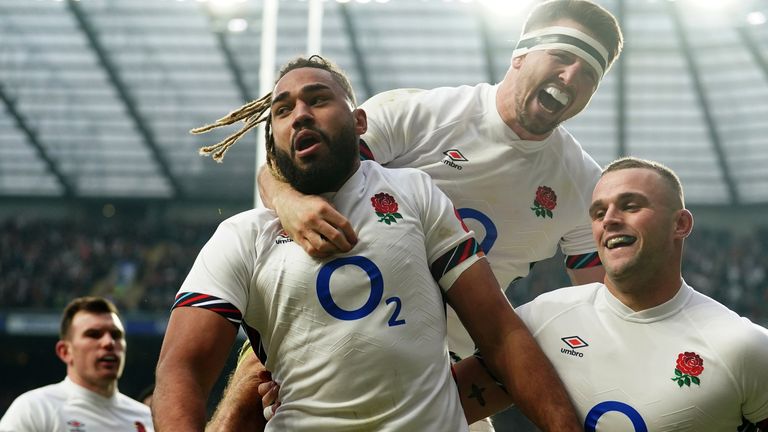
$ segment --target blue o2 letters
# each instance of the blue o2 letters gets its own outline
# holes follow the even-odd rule
[[[323,308],[332,316],[338,319],[348,321],[361,319],[369,315],[382,301],[384,284],[381,272],[375,264],[367,258],[360,256],[350,256],[336,259],[325,264],[318,274],[316,282],[316,289],[319,301]],[[368,300],[360,308],[353,310],[345,310],[338,306],[332,296],[330,289],[330,279],[333,272],[344,265],[354,265],[365,271],[370,281],[370,292]],[[398,326],[406,323],[405,319],[399,318],[402,306],[402,300],[398,297],[394,296],[385,300],[387,305],[394,303],[394,311],[388,322],[388,326]]]
[[[600,417],[607,412],[616,411],[625,414],[630,420],[634,428],[635,432],[647,432],[648,430],[647,426],[639,412],[629,405],[618,401],[606,401],[598,404],[589,411],[585,419],[584,427],[586,432],[595,432],[597,423]]]

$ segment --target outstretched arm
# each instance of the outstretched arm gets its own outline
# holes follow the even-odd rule
[[[264,205],[275,210],[283,227],[293,240],[303,248],[309,255],[318,258],[326,257],[336,253],[347,252],[357,243],[357,236],[348,220],[335,209],[328,201],[317,195],[305,195],[293,189],[290,185],[275,178],[267,167],[261,167],[258,177],[259,192]]]
[[[214,312],[196,307],[182,307],[173,310],[165,335],[156,370],[156,387],[152,402],[153,423],[156,431],[203,431],[206,423],[206,404],[209,394],[225,363],[236,334],[236,328],[227,320]]]
[[[530,420],[543,430],[562,431],[582,431],[574,409],[562,384],[554,369],[523,322],[516,314],[499,287],[486,259],[480,259],[464,271],[447,293],[448,301],[455,310],[484,357],[488,367],[504,384],[513,401]]]

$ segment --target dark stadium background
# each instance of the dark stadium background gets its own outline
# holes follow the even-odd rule
[[[66,370],[54,353],[59,312],[71,297],[91,293],[109,296],[121,307],[128,330],[128,361],[119,389],[134,398],[151,380],[170,304],[200,247],[222,219],[253,206],[256,141],[254,134],[233,148],[222,165],[197,155],[198,147],[218,141],[228,130],[202,137],[188,135],[188,130],[219,118],[242,103],[259,96],[264,0],[238,2],[191,0],[0,0],[0,347],[0,414],[20,392],[61,380]],[[626,154],[662,161],[680,173],[697,223],[686,245],[684,275],[690,284],[756,322],[768,324],[768,150],[768,0],[727,1],[597,0],[621,19],[626,41],[625,53],[603,81],[589,108],[566,125],[600,165]],[[323,2],[322,53],[347,69],[361,101],[378,92],[399,87],[421,87],[497,82],[503,76],[529,2],[502,2],[491,10],[490,1],[380,0],[367,2]],[[281,0],[277,23],[277,65],[306,50],[309,1]],[[517,305],[544,291],[569,284],[555,258],[535,265],[532,275],[510,288],[510,299]],[[530,426],[512,410],[497,417],[497,430],[530,430]]]

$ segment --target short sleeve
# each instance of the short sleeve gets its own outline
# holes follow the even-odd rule
[[[44,405],[43,403],[35,404],[28,392],[18,397],[11,405],[0,420],[0,432],[45,432],[53,430],[53,424],[45,424],[50,421],[50,417],[40,412],[40,408]]]
[[[444,290],[449,289],[462,272],[478,259],[480,250],[478,243],[474,240],[474,235],[461,220],[452,203],[444,193],[438,188],[434,184],[427,174],[418,171],[417,175],[423,193],[423,201],[422,223],[424,230],[427,254],[433,276]]]
[[[768,330],[751,322],[745,318],[742,320],[746,322],[748,338],[744,343],[746,350],[741,359],[743,371],[739,376],[740,384],[744,392],[744,399],[742,409],[744,417],[752,423],[757,423],[768,419]]]
[[[411,130],[411,125],[415,118],[414,107],[412,103],[413,97],[424,91],[416,89],[397,89],[377,94],[360,106],[366,112],[368,121],[368,130],[362,137],[376,162],[385,165],[410,151],[413,145],[420,141],[418,134],[423,133],[423,130]]]
[[[231,304],[244,314],[248,303],[248,296],[256,255],[254,245],[256,235],[247,228],[251,225],[241,222],[236,222],[230,219],[222,223],[201,250],[178,293],[195,293],[213,296]]]

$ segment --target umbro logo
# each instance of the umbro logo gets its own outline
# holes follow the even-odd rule
[[[442,160],[442,163],[455,169],[460,170],[464,167],[454,162],[468,162],[468,160],[459,150],[455,149],[451,149],[442,153],[447,156]]]
[[[279,244],[277,245],[293,242],[293,241],[290,237],[285,230],[280,230],[275,240],[275,244]]]
[[[579,336],[567,336],[560,339],[570,348],[561,348],[561,353],[573,356],[579,357],[583,357],[585,355],[583,353],[575,350],[589,346],[590,345]]]

